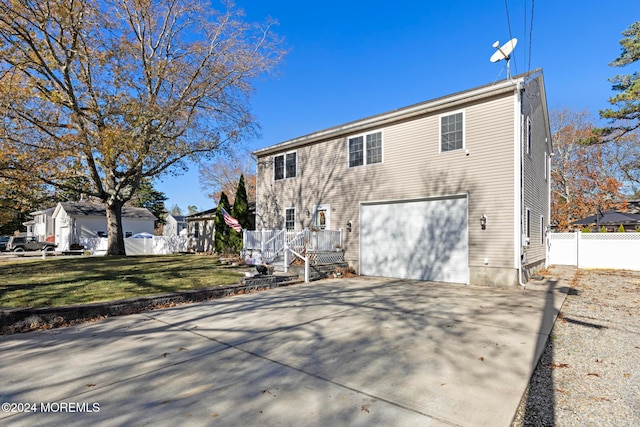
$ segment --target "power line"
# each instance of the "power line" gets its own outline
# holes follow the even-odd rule
[[[527,51],[527,0],[524,0],[523,17],[523,39],[524,37],[523,43],[525,51],[525,55],[524,57],[526,58],[527,54],[526,49]],[[526,64],[526,59],[523,63]]]
[[[508,27],[509,31],[509,40],[513,39],[510,21],[510,17],[508,5],[508,0],[505,0],[505,6],[507,18]],[[517,75],[517,66],[515,58],[515,55],[513,58],[514,66]]]
[[[534,12],[535,0],[532,0],[531,7],[531,14],[529,30],[529,40],[528,57],[527,72],[529,72],[531,68],[532,45],[533,24],[534,16]]]

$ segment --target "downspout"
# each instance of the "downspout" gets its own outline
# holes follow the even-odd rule
[[[519,151],[520,156],[519,181],[520,202],[519,211],[519,244],[518,269],[518,285],[525,289],[526,284],[523,280],[523,261],[524,251],[523,240],[524,208],[524,155],[522,131],[524,105],[523,104],[523,96],[524,89],[522,86],[522,81],[519,80],[516,87],[520,110],[520,112],[517,122],[517,128],[518,141],[517,148]]]
[[[547,223],[545,233],[546,238],[545,243],[545,268],[549,267],[549,258],[550,242],[549,238],[551,233],[551,160],[554,155],[553,150],[552,144],[545,137],[545,141],[550,149],[549,154],[547,158],[547,164],[545,165],[547,173],[546,177],[547,181]]]

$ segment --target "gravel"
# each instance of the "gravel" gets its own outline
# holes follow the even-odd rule
[[[578,270],[574,278],[568,295],[554,326],[547,345],[516,415],[513,426],[640,426],[640,271]]]

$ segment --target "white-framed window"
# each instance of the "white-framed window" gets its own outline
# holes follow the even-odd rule
[[[526,148],[526,152],[527,154],[531,154],[532,150],[532,125],[531,118],[527,116],[526,121],[525,134]]]
[[[444,152],[462,149],[465,147],[465,128],[464,123],[465,115],[463,110],[449,114],[440,116],[440,121],[439,125],[440,129],[440,152]]]
[[[284,154],[274,156],[274,179],[279,180],[287,178],[292,178],[297,176],[297,152],[295,151],[284,153]]]
[[[285,211],[285,227],[287,230],[291,230],[295,229],[295,208],[286,208]]]
[[[383,143],[383,138],[382,131],[353,136],[348,138],[349,167],[353,167],[378,163],[382,163],[383,157],[382,149]]]

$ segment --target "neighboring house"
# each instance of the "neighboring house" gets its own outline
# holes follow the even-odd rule
[[[34,237],[39,241],[46,241],[48,238],[53,241],[54,231],[54,222],[52,215],[55,208],[50,208],[48,209],[35,211],[30,213],[33,219],[22,224],[27,228],[25,236]]]
[[[168,215],[165,220],[163,231],[163,236],[176,236],[184,234],[187,234],[187,230],[188,226],[186,216],[176,215]]]
[[[205,211],[200,212],[187,216],[186,218],[188,226],[188,234],[191,238],[188,248],[190,250],[198,252],[214,252],[215,219],[217,208],[213,208]]]
[[[217,208],[213,208],[205,211],[200,212],[187,216],[186,219],[188,226],[188,234],[192,239],[189,245],[189,249],[198,252],[214,252],[215,230],[215,220]],[[248,202],[249,217],[251,224],[249,228],[251,230],[255,229],[256,207],[255,202]]]
[[[28,237],[34,236],[34,231],[35,221],[33,220],[28,220],[30,221],[23,222],[22,225],[25,226],[26,230],[27,231],[23,234],[26,235]],[[22,234],[24,233],[19,233]]]
[[[360,274],[496,286],[508,286],[525,283],[532,272],[546,265],[547,232],[550,213],[549,158],[552,151],[550,129],[542,70],[535,71],[506,80],[348,123],[257,150],[257,229],[309,227],[342,230],[345,258]]]
[[[103,205],[81,202],[62,202],[57,205],[52,216],[55,222],[55,241],[58,245],[57,249],[62,251],[69,250],[70,244],[79,243],[81,238],[100,237],[107,237],[107,230],[106,209]],[[122,210],[122,225],[125,239],[137,233],[154,233],[154,222],[157,218],[146,208],[129,207],[125,206]]]
[[[635,231],[639,229],[640,225],[640,213],[634,212],[621,212],[613,210],[608,210],[610,211],[601,212],[573,222],[572,225],[583,227],[587,227],[594,231],[599,231],[603,227],[609,232],[615,232],[619,231],[619,227],[622,225],[626,231]]]

